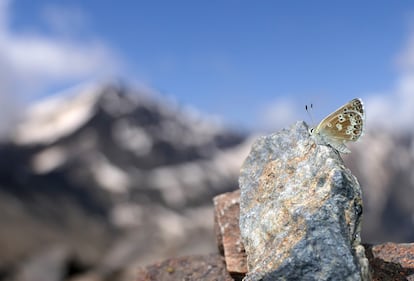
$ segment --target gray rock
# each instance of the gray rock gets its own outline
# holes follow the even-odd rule
[[[290,130],[283,130],[268,136],[259,138],[254,144],[250,153],[243,165],[239,181],[241,190],[240,215],[240,224],[241,234],[248,258],[248,274],[244,280],[370,280],[368,264],[360,239],[360,227],[362,215],[362,207],[361,190],[357,180],[345,166],[338,152],[328,146],[318,145],[310,138],[306,124],[298,121]]]
[[[64,280],[67,272],[68,266],[71,256],[71,254],[67,247],[59,245],[51,247],[48,249],[31,257],[27,260],[18,268],[17,273],[14,279],[16,281],[57,281]]]

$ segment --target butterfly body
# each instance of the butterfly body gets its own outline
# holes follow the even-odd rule
[[[314,136],[318,142],[332,147],[342,153],[350,153],[350,150],[346,147],[345,143],[351,141],[355,142],[362,136],[365,124],[365,110],[361,99],[357,98],[352,100],[335,111],[322,120],[316,127],[310,129],[310,134]]]

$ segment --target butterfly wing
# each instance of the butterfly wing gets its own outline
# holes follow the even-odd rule
[[[322,120],[319,125],[315,128],[314,133],[316,135],[325,143],[330,145],[341,152],[346,153],[350,152],[343,143],[350,141],[357,141],[363,133],[364,129],[365,113],[362,101],[359,99],[355,99],[341,107]]]

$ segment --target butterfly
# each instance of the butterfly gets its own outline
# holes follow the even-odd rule
[[[350,151],[345,144],[350,141],[356,142],[363,134],[365,126],[365,111],[362,100],[358,98],[355,98],[338,109],[323,119],[316,127],[309,130],[309,133],[316,138],[317,142],[322,144],[329,145],[341,153],[350,153]]]

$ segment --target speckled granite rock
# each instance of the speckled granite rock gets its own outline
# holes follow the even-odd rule
[[[384,243],[386,244],[368,245],[364,245],[365,251],[370,265],[373,281],[414,281],[414,243],[399,244],[393,243]],[[215,214],[216,217],[221,217],[221,225],[234,225],[233,221],[239,221],[239,201],[240,191],[233,192],[220,195],[215,198],[215,201],[220,201],[220,204],[216,204],[215,212],[220,214]],[[240,249],[238,242],[241,238],[236,235],[241,233],[237,226],[233,228],[221,227],[216,227],[218,245],[219,249],[224,249],[224,240],[227,244],[227,253],[244,253],[243,249]],[[229,255],[221,251],[221,253],[224,257],[228,266],[228,263],[242,265],[247,263],[245,255]],[[248,271],[241,266],[237,266],[238,270],[235,280],[241,280]],[[233,270],[236,267],[232,266]],[[232,276],[234,277],[234,270]]]
[[[241,170],[239,181],[241,190],[240,209],[240,224],[241,234],[248,258],[248,273],[245,280],[370,280],[368,261],[365,256],[364,249],[360,242],[360,228],[362,209],[361,189],[356,179],[344,165],[340,155],[330,147],[315,144],[309,136],[307,126],[302,122],[298,122],[288,130],[283,130],[268,136],[259,138],[255,143]]]

